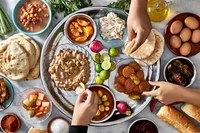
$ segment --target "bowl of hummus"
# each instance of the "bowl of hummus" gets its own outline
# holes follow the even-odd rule
[[[95,73],[91,70],[94,70],[94,63],[91,56],[87,50],[82,47],[69,44],[62,44],[56,52],[54,57],[51,62],[49,68],[49,72],[51,76],[51,78],[54,82],[54,85],[64,91],[73,91],[78,87],[80,83],[82,83],[89,86],[93,81]]]

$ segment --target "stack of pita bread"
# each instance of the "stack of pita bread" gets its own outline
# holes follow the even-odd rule
[[[6,40],[0,42],[0,72],[12,80],[31,80],[36,79],[39,75],[39,63],[40,53],[40,49],[36,42],[29,37],[21,33],[20,33],[12,36]]]
[[[149,65],[149,66],[152,65],[158,61],[161,57],[164,50],[164,38],[161,33],[154,29],[152,29],[148,37],[145,41],[136,51],[132,52],[130,51],[133,46],[135,43],[135,39],[134,39],[130,42],[124,45],[123,52],[127,55],[131,57],[136,59],[136,60],[139,64],[144,66]]]

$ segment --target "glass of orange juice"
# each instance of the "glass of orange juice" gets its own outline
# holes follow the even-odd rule
[[[167,2],[164,0],[148,0],[147,11],[151,21],[156,22],[160,22],[164,20],[165,20],[168,15],[169,9],[169,5],[173,4],[172,3],[172,2],[173,1]]]

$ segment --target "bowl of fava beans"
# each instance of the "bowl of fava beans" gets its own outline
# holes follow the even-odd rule
[[[96,93],[97,94],[99,99],[98,100],[98,109],[96,114],[92,120],[93,123],[99,123],[107,121],[114,113],[116,105],[116,101],[114,95],[109,89],[107,86],[102,85],[98,85],[94,84],[95,85],[91,85],[89,89],[94,93]]]
[[[21,32],[27,35],[34,36],[32,35],[37,35],[43,33],[49,26],[51,22],[52,18],[51,8],[45,0],[19,0],[16,4],[12,13],[12,18],[17,29]]]

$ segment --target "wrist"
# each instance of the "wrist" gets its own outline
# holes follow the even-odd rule
[[[72,118],[72,122],[71,125],[76,126],[88,126],[89,123],[85,122],[86,121],[83,122],[75,119],[74,121]]]
[[[134,11],[135,12],[144,12],[145,11],[146,13],[147,9],[147,4],[148,0],[133,0],[131,1],[130,12]]]
[[[178,101],[185,102],[185,100],[187,96],[187,91],[188,87],[187,89],[181,86],[180,85],[180,90],[176,92],[179,92],[181,94],[177,95],[180,97],[178,97]]]

